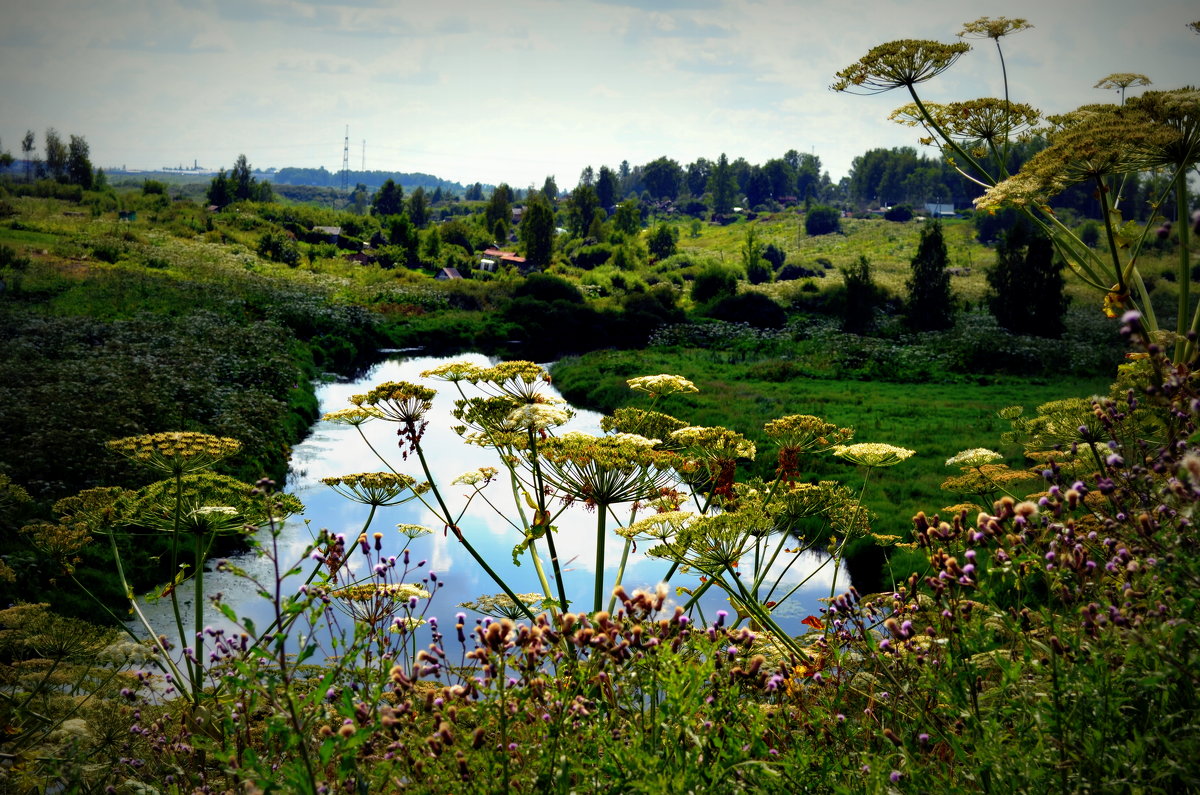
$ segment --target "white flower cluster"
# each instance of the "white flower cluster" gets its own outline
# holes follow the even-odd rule
[[[675,393],[689,393],[698,392],[698,389],[693,382],[680,376],[667,374],[652,375],[628,379],[627,383],[632,390],[645,392],[655,397],[660,397]]]
[[[1002,459],[1004,457],[999,453],[986,448],[974,448],[961,451],[945,461],[946,467],[979,467]]]
[[[98,659],[102,662],[116,666],[135,665],[141,665],[152,659],[158,650],[154,646],[143,643],[127,640],[111,644],[99,652]]]
[[[859,443],[846,446],[840,445],[833,448],[833,454],[844,459],[856,464],[868,467],[880,467],[891,466],[899,463],[913,455],[916,451],[884,443]]]

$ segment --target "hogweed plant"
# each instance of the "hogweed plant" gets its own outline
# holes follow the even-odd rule
[[[986,191],[975,203],[979,209],[991,212],[1004,207],[1015,207],[1047,235],[1075,276],[1103,297],[1103,310],[1112,318],[1131,308],[1138,311],[1150,333],[1161,331],[1137,259],[1162,219],[1158,208],[1173,198],[1176,210],[1178,308],[1172,343],[1174,362],[1192,362],[1198,353],[1193,338],[1200,330],[1200,307],[1191,307],[1191,258],[1188,175],[1200,161],[1200,94],[1195,87],[1146,92],[1136,97],[1125,97],[1125,88],[1150,84],[1143,75],[1117,73],[1096,85],[1121,91],[1121,104],[1088,104],[1063,115],[1044,117],[1033,106],[1011,101],[1001,39],[1032,27],[1025,19],[984,18],[965,24],[960,37],[990,38],[997,47],[1004,79],[1004,99],[986,98],[943,104],[922,101],[917,87],[948,69],[971,48],[964,41],[950,44],[921,40],[899,40],[875,47],[857,62],[837,73],[832,89],[852,93],[880,93],[903,88],[913,101],[892,113],[893,121],[924,129],[923,144],[936,145],[961,174]],[[1054,195],[1075,184],[1091,186],[1100,202],[1107,246],[1103,252],[1090,248],[1056,215],[1050,203]],[[1144,225],[1124,220],[1122,186],[1129,175],[1152,170],[1164,177],[1162,193],[1151,200],[1152,213]],[[1014,174],[1008,173],[1008,151],[1012,142],[1038,136],[1046,145]]]

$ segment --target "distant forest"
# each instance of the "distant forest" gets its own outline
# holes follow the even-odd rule
[[[373,170],[371,171],[350,171],[345,174],[345,180],[351,190],[360,183],[370,190],[378,190],[388,179],[407,188],[422,187],[430,191],[439,187],[445,192],[451,192],[458,195],[465,193],[466,188],[460,183],[441,179],[431,174]],[[273,183],[291,185],[303,185],[321,187],[340,187],[343,183],[343,171],[331,172],[323,167],[317,168],[284,167],[271,174],[261,175]]]

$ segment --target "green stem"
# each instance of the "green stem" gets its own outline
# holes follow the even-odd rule
[[[615,592],[617,587],[621,585],[633,539],[626,537],[622,555],[612,592],[607,610],[611,613],[615,609],[616,597]]]
[[[1191,310],[1190,303],[1190,261],[1189,218],[1187,217],[1188,197],[1186,174],[1177,173],[1175,182],[1177,227],[1179,251],[1179,259],[1176,282],[1179,293],[1176,328],[1179,338],[1176,343],[1174,363],[1179,364],[1190,360],[1194,352],[1195,343],[1187,339],[1184,324]],[[1196,318],[1191,325],[1195,326]]]
[[[600,612],[603,596],[604,557],[606,534],[606,511],[603,506],[598,506],[597,513],[596,546],[595,564],[596,568],[594,591],[594,612]]]
[[[455,534],[456,538],[480,566],[512,601],[515,606],[531,621],[535,621],[536,617],[527,605],[522,602],[505,582],[475,549],[462,533],[458,526],[452,523],[452,514],[446,505],[442,496],[434,480],[422,447],[417,445],[416,451],[426,479],[431,485],[431,489],[441,510],[443,516]]]

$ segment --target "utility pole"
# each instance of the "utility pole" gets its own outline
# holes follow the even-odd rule
[[[348,191],[349,159],[349,147],[348,126],[347,124],[344,142],[343,159],[341,178],[341,188],[343,192]]]

